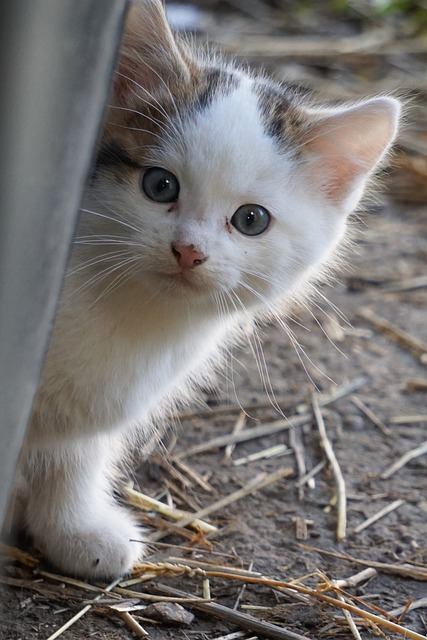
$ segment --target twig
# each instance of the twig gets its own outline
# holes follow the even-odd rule
[[[206,442],[201,443],[190,448],[175,454],[175,458],[180,459],[192,456],[215,449],[226,447],[230,444],[245,442],[254,439],[268,435],[279,433],[294,426],[298,426],[305,423],[309,418],[309,414],[293,416],[288,419],[279,420],[269,423],[258,425],[235,434],[227,434],[223,436],[218,436]]]
[[[391,322],[379,316],[370,309],[366,308],[359,311],[359,314],[372,325],[375,330],[382,333],[401,346],[409,350],[412,354],[421,359],[427,354],[427,343],[420,339],[411,335]]]
[[[310,409],[307,405],[304,409],[306,413],[293,415],[285,419],[259,425],[245,430],[237,434],[227,434],[223,436],[219,436],[208,441],[194,446],[184,451],[175,454],[174,459],[180,459],[188,457],[214,449],[226,447],[228,444],[244,442],[256,438],[275,434],[287,429],[305,424],[311,417]],[[323,407],[333,403],[359,389],[367,383],[367,378],[363,377],[359,377],[354,380],[337,388],[333,394],[323,397],[319,401],[319,406]]]
[[[354,533],[359,533],[368,527],[372,524],[391,512],[395,510],[404,504],[405,504],[405,500],[399,499],[386,506],[375,514],[367,519],[356,527],[355,526]]]
[[[385,292],[401,292],[415,290],[421,288],[427,287],[427,276],[423,275],[410,278],[403,279],[399,281],[389,282],[381,289]]]
[[[353,403],[373,424],[379,428],[382,433],[388,436],[392,435],[393,433],[378,417],[378,416],[355,395],[352,395],[350,398]]]
[[[420,599],[412,602],[408,605],[410,606],[404,605],[393,610],[387,613],[390,617],[394,617],[399,618],[403,614],[414,610],[418,608],[427,607],[427,596]]]
[[[217,490],[204,479],[198,472],[191,468],[181,460],[172,457],[171,460],[173,464],[180,468],[180,470],[188,476],[192,480],[204,490],[209,493],[217,494]]]
[[[387,573],[397,575],[401,577],[407,577],[421,581],[427,581],[427,567],[419,566],[408,563],[398,563],[394,564],[363,560],[352,555],[329,551],[319,548],[303,544],[300,544],[301,548],[319,553],[328,556],[344,560],[350,562],[370,567],[373,567]]]
[[[353,588],[372,579],[377,575],[377,571],[372,567],[363,570],[345,579],[339,579],[333,580],[333,585],[341,589]]]
[[[292,450],[288,448],[285,444],[277,444],[262,450],[261,450],[240,458],[236,458],[233,462],[233,466],[240,466],[247,463],[263,459],[266,459],[289,453],[288,454],[292,453]]]
[[[49,637],[47,640],[55,640],[67,630],[89,611],[95,603],[96,604],[99,600],[101,600],[105,592],[108,592],[115,588],[122,578],[118,578],[111,583],[97,596],[93,599],[92,603],[87,605],[82,609],[66,623],[59,629],[51,635]]]
[[[314,414],[321,439],[324,450],[332,469],[333,474],[337,485],[337,527],[336,536],[338,541],[344,540],[346,536],[346,522],[347,518],[346,511],[346,491],[345,482],[340,468],[331,444],[326,433],[326,430],[317,397],[313,393],[312,400]]]
[[[128,598],[137,598],[141,601],[154,602],[152,603],[161,602],[171,602],[181,604],[181,605],[186,604],[191,605],[195,601],[199,602],[201,598],[197,598],[193,596],[180,598],[175,596],[169,597],[150,594],[116,586],[114,592],[121,596]]]
[[[326,466],[326,461],[322,460],[312,469],[297,481],[296,484],[297,487],[301,486],[307,483],[319,472]]]
[[[311,640],[306,636],[302,636],[270,623],[262,621],[240,611],[236,611],[216,603],[196,603],[191,606],[196,609],[205,612],[214,617],[223,620],[254,632],[264,637],[280,640]],[[162,584],[157,584],[156,587],[160,592],[183,596],[189,595],[182,591]]]
[[[408,380],[407,379],[406,388],[406,392],[410,394],[414,393],[415,392],[426,392],[427,390],[427,379],[412,378]]]
[[[344,608],[343,612],[349,627],[352,634],[356,640],[362,640],[360,634],[358,630],[355,622],[350,613],[350,612],[345,609]],[[342,595],[338,593],[337,598],[340,602],[345,603],[345,599]]]
[[[262,488],[281,479],[291,476],[293,473],[293,469],[287,467],[282,468],[271,474],[267,474],[263,473],[258,475],[244,487],[229,495],[202,509],[193,515],[187,516],[178,522],[176,526],[185,527],[193,520],[206,517],[212,513],[221,509],[236,501],[241,499]],[[151,537],[155,541],[168,534],[164,532],[159,532]]]
[[[246,421],[246,413],[243,411],[241,411],[236,421],[232,431],[233,435],[240,433],[243,429],[245,425]],[[224,461],[229,462],[235,447],[235,442],[228,444],[225,449],[224,456]]]
[[[130,613],[126,611],[122,611],[114,609],[111,609],[115,614],[118,617],[123,621],[133,634],[138,638],[144,637],[148,637],[149,633],[144,629]]]
[[[239,640],[245,636],[245,640],[253,640],[246,637],[247,633],[244,631],[236,631],[238,632],[233,632],[226,635],[220,636],[215,637],[213,640]],[[252,639],[256,640],[256,638]]]
[[[381,479],[386,479],[388,478],[405,465],[412,460],[418,457],[427,453],[427,440],[417,447],[407,452],[387,469],[380,475]]]
[[[302,436],[299,430],[294,429],[289,432],[289,438],[290,446],[294,452],[297,464],[299,481],[306,475],[306,468],[304,450],[304,445],[303,441]],[[298,491],[299,499],[301,502],[304,498],[304,484],[300,483],[298,485]]]
[[[233,607],[234,610],[237,610],[243,597],[247,585],[243,584],[238,594],[234,604]],[[252,560],[250,564],[248,571],[252,571],[254,562]]]
[[[390,418],[389,422],[393,424],[401,425],[410,424],[415,424],[420,423],[427,422],[427,414],[423,414],[419,415],[398,416]]]
[[[56,582],[68,584],[68,585],[79,588],[83,590],[95,592],[101,592],[101,595],[105,593],[106,589],[82,581],[77,579],[70,578],[70,577],[52,573],[42,570],[37,571],[37,575],[52,580]]]
[[[220,565],[215,563],[207,562],[185,558],[184,562],[186,566],[193,568],[201,569],[205,571],[209,571],[212,570],[225,572],[231,576],[236,575],[243,577],[247,576],[252,577],[262,577],[262,573],[251,570],[253,568],[243,569],[228,565]],[[168,562],[173,563],[180,563],[184,561],[180,558],[172,556],[168,558]]]

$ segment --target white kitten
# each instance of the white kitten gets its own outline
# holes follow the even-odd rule
[[[188,398],[194,381],[204,381],[227,341],[236,339],[247,321],[277,313],[311,281],[319,276],[344,234],[346,218],[359,202],[367,181],[395,138],[400,105],[394,98],[380,97],[345,108],[319,109],[307,104],[288,87],[196,53],[169,31],[160,1],[147,0],[132,8],[96,165],[90,184],[26,444],[21,456],[21,475],[26,481],[24,520],[27,531],[49,560],[65,572],[92,578],[116,576],[127,572],[142,553],[141,535],[130,513],[112,499],[114,469],[127,436],[137,434],[142,443],[175,402]]]

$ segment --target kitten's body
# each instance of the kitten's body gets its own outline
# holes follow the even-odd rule
[[[28,484],[23,493],[23,520],[36,543],[57,566],[74,574],[96,577],[114,576],[128,571],[142,550],[139,533],[130,515],[111,498],[112,474],[126,437],[136,434],[142,444],[173,404],[189,397],[195,382],[205,381],[227,342],[236,340],[249,320],[276,314],[322,270],[344,234],[346,216],[355,208],[369,175],[386,152],[395,133],[399,107],[394,99],[377,99],[346,110],[317,110],[304,106],[289,89],[220,63],[191,56],[186,46],[172,38],[158,1],[145,0],[131,19],[97,163],[88,192],[26,444],[22,453],[21,474]],[[163,167],[178,180],[179,194],[172,202],[153,200],[141,186],[150,167]],[[255,212],[236,218],[239,209],[250,202]],[[253,236],[251,224],[268,224]]]

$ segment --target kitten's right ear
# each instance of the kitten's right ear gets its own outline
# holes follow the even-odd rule
[[[180,81],[184,82],[189,80],[190,74],[188,66],[173,35],[167,20],[162,0],[135,0],[131,5],[126,19],[123,42],[114,83],[114,91],[116,99],[119,103],[126,103],[131,94],[156,93],[157,88],[164,87],[166,83]]]
[[[386,155],[397,133],[401,107],[397,99],[390,97],[377,97],[353,106],[329,110],[313,109],[309,111],[309,127],[305,135],[304,146],[309,169],[312,176],[329,200],[339,206],[350,203],[353,208],[357,202],[370,176]]]

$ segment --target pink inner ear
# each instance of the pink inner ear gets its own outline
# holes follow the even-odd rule
[[[305,150],[313,161],[310,165],[321,179],[326,195],[334,201],[340,201],[350,194],[352,190],[360,187],[384,156],[389,148],[396,134],[400,107],[398,101],[392,98],[377,98],[350,108],[326,112],[311,112],[312,117],[319,118],[306,134]]]

